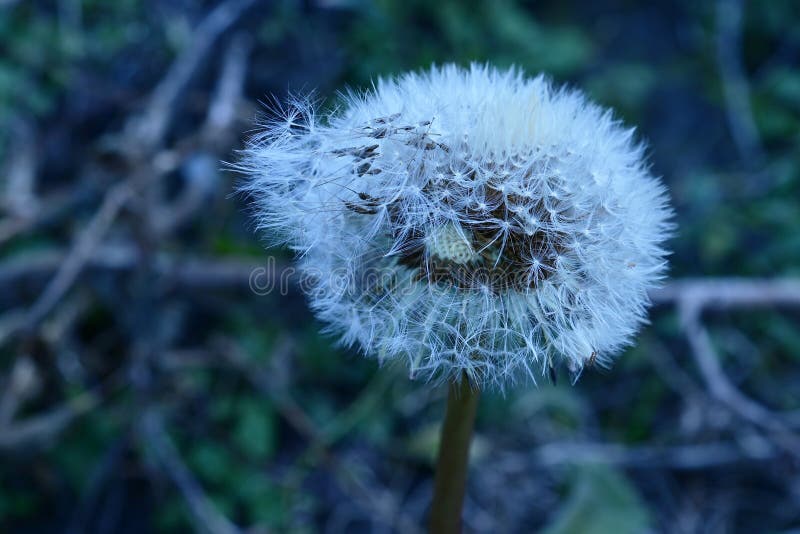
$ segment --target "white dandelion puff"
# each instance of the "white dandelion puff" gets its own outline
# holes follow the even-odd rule
[[[309,294],[312,309],[344,341],[385,362],[404,360],[415,378],[458,380],[464,372],[475,385],[503,387],[521,376],[544,373],[553,365],[564,364],[576,377],[587,364],[606,365],[629,342],[646,319],[649,289],[658,284],[666,269],[664,242],[671,232],[671,214],[664,186],[649,172],[642,144],[608,111],[590,102],[578,91],[555,88],[545,77],[527,78],[517,69],[501,70],[475,64],[466,70],[452,65],[378,81],[370,93],[345,95],[343,108],[321,118],[308,101],[296,101],[249,143],[239,166],[249,177],[242,189],[253,198],[258,226],[277,243],[285,243],[296,251],[301,269],[314,275]]]

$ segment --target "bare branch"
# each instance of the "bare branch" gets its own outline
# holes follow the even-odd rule
[[[252,44],[249,37],[243,33],[238,33],[234,37],[227,49],[224,59],[222,71],[219,77],[214,96],[209,108],[205,126],[205,130],[211,133],[227,130],[235,120],[237,106],[241,100],[245,80],[247,65],[247,60]]]
[[[777,444],[800,458],[800,438],[792,433],[788,425],[776,414],[745,395],[732,384],[725,374],[720,364],[719,357],[714,348],[711,338],[699,320],[699,309],[684,303],[680,308],[681,322],[701,374],[712,395],[739,416],[758,427],[769,431]]]
[[[161,253],[156,255],[153,268],[158,276],[165,278],[178,289],[203,289],[208,290],[219,289],[228,290],[249,288],[252,277],[257,276],[259,285],[275,287],[280,276],[290,272],[286,266],[278,264],[273,267],[269,264],[231,259],[227,260],[184,257]],[[54,274],[66,261],[69,254],[59,250],[45,250],[31,253],[0,263],[0,288],[10,289],[22,285],[33,288],[37,287]],[[90,271],[94,273],[129,273],[136,267],[140,254],[133,245],[119,245],[104,245],[96,247],[85,261],[83,271]],[[288,281],[293,281],[287,276]]]
[[[769,306],[800,306],[800,279],[792,278],[757,279],[735,278],[721,278],[695,279],[689,278],[671,281],[666,286],[651,293],[652,302],[658,305],[686,303],[697,309],[751,308]]]
[[[15,360],[7,381],[3,386],[3,392],[0,398],[0,428],[9,424],[18,410],[27,400],[35,395],[41,389],[41,382],[34,364],[28,356],[22,355]]]
[[[69,290],[79,275],[95,249],[111,226],[120,210],[133,193],[126,182],[113,188],[107,193],[103,202],[88,225],[77,238],[69,253],[60,265],[55,275],[38,299],[29,310],[26,319],[26,327],[32,328],[42,320],[57,303],[62,296]]]
[[[162,417],[152,408],[143,415],[140,426],[144,446],[151,451],[159,463],[165,470],[186,501],[193,521],[197,530],[214,534],[236,534],[242,532],[236,525],[218,511],[190,470],[183,462],[179,453],[168,437],[164,427]]]
[[[67,215],[72,215],[72,209],[79,201],[80,195],[73,193],[66,193],[62,191],[53,193],[43,197],[37,197],[36,209],[34,215],[27,217],[10,216],[0,220],[0,245],[12,239],[25,232],[30,232],[38,226],[51,223]]]
[[[246,355],[242,352],[237,344],[225,339],[219,339],[216,344],[221,355],[247,378],[255,388],[270,400],[293,429],[314,444],[320,441],[321,433],[316,424],[294,400],[283,385],[276,379],[277,375],[264,368],[258,368],[254,366]],[[273,361],[283,361],[288,353],[293,349],[293,344],[290,338],[286,337],[276,343],[276,347],[272,357]]]
[[[5,190],[3,192],[2,204],[14,217],[23,220],[31,218],[37,210],[38,202],[35,193],[35,186],[37,167],[36,149],[37,145],[33,128],[28,122],[21,120],[12,121],[13,138],[6,167],[3,171],[7,178]]]
[[[669,468],[679,470],[700,470],[740,463],[772,460],[778,453],[773,447],[743,447],[728,443],[720,442],[671,446],[644,446],[628,447],[618,444],[586,443],[571,443],[555,442],[542,445],[536,450],[534,455],[537,462],[546,465],[592,463],[602,463],[649,469]]]
[[[742,0],[717,0],[717,60],[727,115],[732,137],[741,157],[751,169],[762,164],[765,158],[750,102],[750,90],[745,71],[740,58],[742,50],[741,42],[742,24],[744,8]]]
[[[650,295],[655,306],[688,304],[699,310],[767,307],[772,306],[800,306],[800,278],[757,279],[735,278],[688,278],[671,281],[661,289],[653,290]],[[260,281],[265,284],[272,283],[288,273],[288,266],[278,264],[271,270],[255,262],[181,257],[160,255],[155,268],[165,274],[171,274],[180,287],[209,287],[223,289],[227,287],[247,287],[254,272],[258,271],[269,278]],[[66,259],[64,253],[52,250],[33,254],[26,257],[8,260],[0,265],[0,287],[13,287],[21,283],[35,283],[37,279],[51,275]],[[102,246],[87,261],[87,268],[98,271],[128,271],[134,268],[137,258],[135,250],[132,246]],[[290,283],[293,278],[286,276]]]
[[[129,133],[137,144],[147,147],[152,147],[158,145],[166,132],[176,101],[198,67],[211,50],[212,46],[223,32],[236,22],[245,10],[253,4],[254,0],[229,0],[220,4],[207,15],[194,31],[192,40],[175,60],[162,81],[154,90],[144,114],[131,124]]]
[[[15,422],[0,428],[0,450],[17,450],[23,447],[29,447],[33,445],[40,445],[53,439],[76,419],[94,408],[99,403],[99,398],[93,393],[86,393],[68,401],[63,405],[45,414],[34,416],[19,422]]]
[[[386,525],[395,525],[403,532],[420,532],[416,522],[406,515],[401,505],[389,490],[372,486],[368,486],[366,482],[352,466],[347,465],[330,451],[329,446],[336,437],[318,428],[314,421],[292,397],[281,382],[277,373],[265,368],[260,369],[252,364],[236,343],[222,338],[217,342],[221,354],[229,362],[243,373],[259,391],[269,398],[287,422],[301,435],[310,441],[310,453],[319,453],[344,490],[356,501],[366,508],[375,512],[375,520]],[[273,361],[282,362],[292,349],[293,343],[290,338],[285,338],[277,343],[276,351],[272,357]]]

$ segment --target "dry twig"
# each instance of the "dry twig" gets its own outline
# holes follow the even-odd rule
[[[16,450],[42,444],[52,440],[75,420],[82,415],[92,410],[98,404],[100,399],[93,393],[87,392],[46,413],[34,416],[22,421],[14,422],[0,428],[0,450]]]
[[[710,336],[700,321],[700,309],[684,301],[679,308],[681,323],[692,351],[691,351],[706,385],[712,395],[739,416],[758,427],[770,432],[776,443],[800,459],[800,440],[778,414],[774,413],[748,397],[735,387],[725,375]]]
[[[760,140],[750,101],[750,90],[745,71],[740,58],[742,50],[741,41],[743,14],[744,8],[742,0],[717,0],[717,33],[716,37],[717,59],[726,111],[732,137],[741,157],[751,169],[761,165],[765,159],[765,153]]]
[[[213,99],[210,104],[204,128],[212,137],[216,132],[223,132],[229,129],[236,119],[236,112],[242,98],[247,69],[247,61],[252,45],[249,37],[243,33],[238,33],[233,38],[225,53],[222,70],[218,80]]]
[[[97,246],[110,228],[121,209],[132,195],[132,190],[126,182],[114,187],[107,193],[103,202],[87,226],[76,239],[72,248],[59,267],[55,275],[43,292],[27,313],[26,328],[33,328],[44,318],[70,288],[76,280]]]
[[[750,308],[769,306],[800,306],[800,278],[776,278],[768,279],[746,278],[688,278],[670,281],[666,286],[651,293],[651,297],[655,305],[677,304],[689,304],[693,307],[701,310],[710,309]]]
[[[766,461],[776,457],[776,450],[771,447],[743,447],[724,442],[666,446],[646,446],[628,447],[619,444],[550,442],[539,447],[535,453],[536,462],[546,465],[593,463],[602,463],[647,469],[656,469],[667,468],[679,470],[701,470],[740,463]]]
[[[173,63],[162,81],[154,90],[144,113],[130,125],[130,138],[134,141],[134,146],[149,147],[157,146],[161,141],[168,127],[176,101],[198,67],[211,50],[213,45],[222,33],[238,20],[245,10],[253,4],[255,0],[228,0],[215,7],[196,28],[191,41]]]
[[[227,518],[218,511],[190,470],[183,462],[179,453],[167,435],[161,415],[154,409],[150,409],[142,417],[140,423],[143,444],[147,450],[151,451],[158,462],[164,469],[185,500],[197,531],[207,532],[211,534],[236,534],[242,531]]]

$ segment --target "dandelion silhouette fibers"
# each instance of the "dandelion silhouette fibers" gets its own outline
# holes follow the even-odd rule
[[[373,91],[345,95],[342,108],[320,118],[309,101],[297,100],[250,142],[240,166],[249,176],[243,190],[252,196],[258,224],[273,240],[291,245],[310,281],[309,299],[314,311],[347,344],[353,344],[382,361],[406,360],[412,376],[455,381],[466,375],[473,386],[502,388],[522,376],[532,377],[562,363],[576,378],[587,363],[607,364],[631,339],[646,318],[647,292],[664,275],[666,252],[662,245],[670,230],[670,213],[664,188],[649,172],[641,143],[606,110],[590,102],[578,91],[555,88],[545,77],[527,78],[519,70],[473,65],[468,69],[446,66],[377,82]]]

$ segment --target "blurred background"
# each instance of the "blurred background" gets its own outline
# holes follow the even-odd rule
[[[383,368],[321,335],[298,289],[264,291],[292,261],[284,250],[266,251],[247,218],[246,200],[233,194],[238,177],[225,169],[271,97],[314,90],[331,105],[342,87],[368,88],[371,79],[441,62],[512,64],[585,90],[593,99],[616,110],[649,143],[652,168],[669,186],[680,230],[672,242],[671,280],[653,296],[652,322],[611,370],[588,370],[574,386],[566,378],[481,398],[464,519],[467,532],[626,533],[800,533],[800,7],[796,1],[619,1],[227,0],[0,0],[0,531],[28,533],[267,532],[417,532],[424,525],[432,487],[432,467],[446,390],[408,380],[404,368]]]

